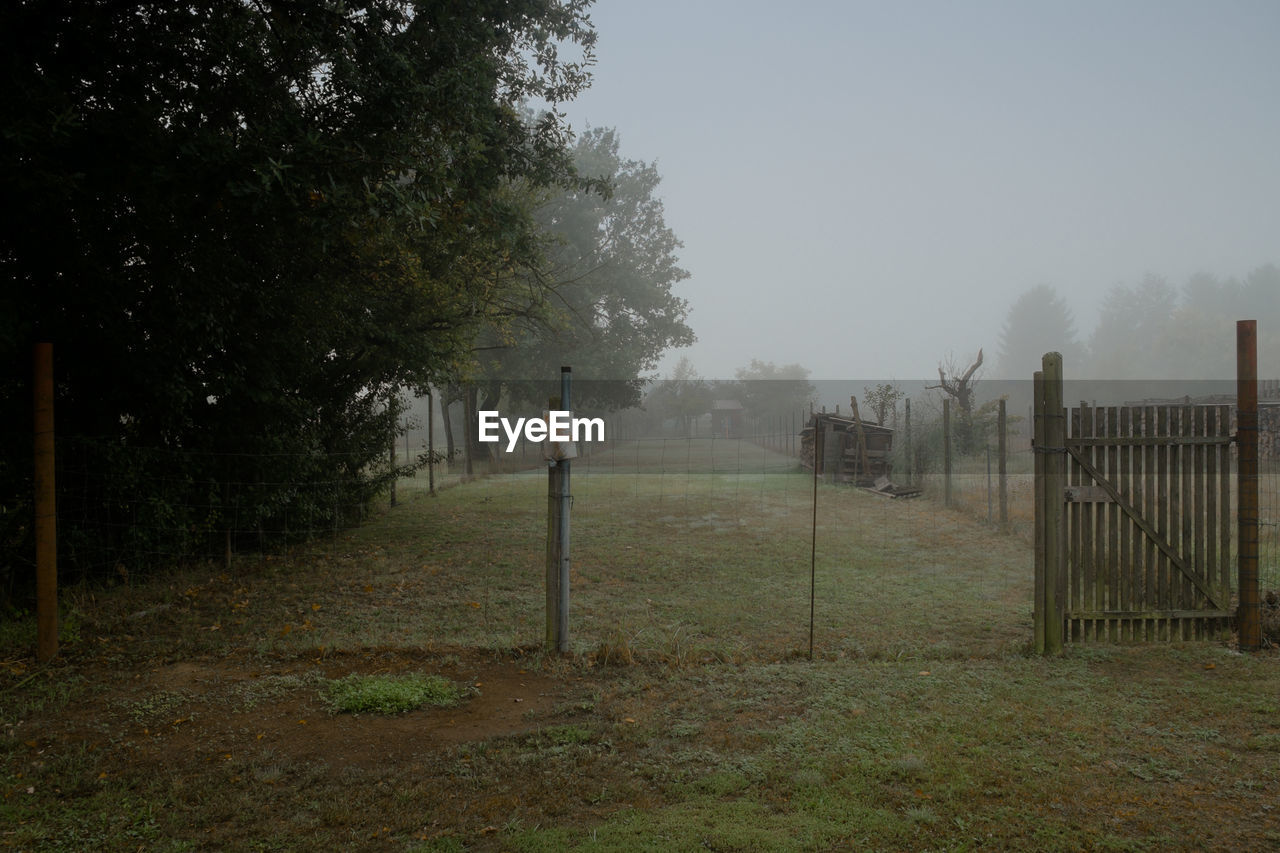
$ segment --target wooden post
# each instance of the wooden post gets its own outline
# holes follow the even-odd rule
[[[993,520],[993,506],[992,483],[991,460],[991,449],[989,443],[984,448],[985,454],[986,476],[987,512],[987,523],[990,524]]]
[[[911,486],[914,482],[913,451],[912,444],[911,421],[911,409],[910,400],[909,398],[904,401],[904,422],[905,444],[906,466],[906,485]]]
[[[1044,454],[1045,489],[1044,554],[1044,596],[1045,654],[1060,654],[1063,649],[1063,626],[1060,592],[1063,548],[1062,521],[1065,478],[1065,451],[1066,425],[1063,407],[1063,386],[1062,355],[1052,351],[1043,357],[1044,407],[1044,443],[1036,451]]]
[[[231,486],[229,480],[223,482],[222,495],[222,511],[227,514],[224,535],[224,570],[230,572],[233,560],[233,519],[230,513],[231,502],[230,497]]]
[[[464,423],[464,481],[470,481],[474,478],[473,448],[475,431],[478,416],[476,410],[476,390],[474,386],[468,386],[463,393]]]
[[[397,463],[396,454],[396,438],[393,427],[389,449],[389,463],[391,467],[390,498],[390,506],[393,508],[397,506],[396,481],[395,471]]]
[[[1002,530],[1008,526],[1007,450],[1007,432],[1006,399],[1000,398],[998,405],[997,437],[998,441],[998,475],[999,519]]]
[[[1044,377],[1042,371],[1035,371],[1033,379],[1033,408],[1032,412],[1034,489],[1034,582],[1033,603],[1034,649],[1037,654],[1045,654],[1045,568],[1045,522],[1048,510],[1045,495],[1044,437]]]
[[[949,508],[952,504],[952,491],[951,438],[950,398],[943,398],[943,435],[942,439],[943,445],[944,487],[944,506]]]
[[[434,413],[432,409],[432,395],[430,390],[427,391],[427,408],[428,416],[427,420],[428,430],[428,440],[427,444],[428,458],[428,473],[429,495],[435,497],[434,480]]]
[[[44,663],[55,657],[58,651],[58,616],[55,469],[53,356],[53,344],[38,343],[34,345],[33,394],[34,420],[34,495],[36,555],[37,621],[37,660]]]
[[[860,484],[858,479],[875,479],[870,477],[870,469],[866,438],[855,396],[851,395],[850,400],[851,416],[855,425],[855,434],[858,445],[859,456],[858,460],[860,468],[860,477],[855,476],[855,484]]]
[[[1237,322],[1237,387],[1238,501],[1238,602],[1237,621],[1239,650],[1254,651],[1261,647],[1261,631],[1258,563],[1259,544],[1258,539],[1259,499],[1256,320],[1243,320]]]

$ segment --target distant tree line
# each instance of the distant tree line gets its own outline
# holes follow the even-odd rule
[[[1280,355],[1280,268],[1267,263],[1241,278],[1218,278],[1209,274],[1197,274],[1177,288],[1166,279],[1152,274],[1137,283],[1113,285],[1101,302],[1097,325],[1087,336],[1081,335],[1063,297],[1052,286],[1042,284],[1025,291],[1008,310],[1000,338],[999,372],[1007,377],[1028,377],[1038,368],[1042,354],[1055,350],[1062,353],[1068,374],[1076,378],[1109,379],[1229,379],[1235,376],[1235,322],[1242,319],[1256,319],[1259,324],[1259,364],[1275,363]]]
[[[647,428],[656,432],[673,431],[681,435],[693,434],[695,421],[710,413],[716,400],[740,403],[745,428],[755,430],[773,420],[790,417],[809,408],[816,401],[816,390],[809,380],[810,370],[798,364],[779,365],[754,359],[747,366],[737,369],[733,380],[709,380],[700,376],[687,356],[680,359],[668,376],[649,385],[641,403],[644,416],[641,420]]]

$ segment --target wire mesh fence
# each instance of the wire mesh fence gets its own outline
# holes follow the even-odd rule
[[[874,657],[920,653],[970,655],[1017,647],[1029,638],[1034,455],[1020,431],[1007,442],[1005,523],[1001,523],[999,465],[994,437],[968,455],[953,455],[949,479],[938,454],[922,453],[937,422],[925,416],[899,428],[891,477],[921,487],[918,498],[890,498],[852,484],[817,480],[802,460],[801,433],[810,413],[799,411],[743,425],[740,435],[647,435],[624,424],[604,441],[581,444],[572,465],[573,631],[576,647],[606,659],[643,649],[676,660],[702,656],[728,658],[804,651],[812,607],[818,651]],[[542,638],[540,620],[548,483],[541,447],[528,443],[474,460],[472,478],[460,458],[415,468],[427,447],[399,437],[385,473],[399,465],[394,491],[400,522],[393,529],[366,523],[392,506],[388,487],[353,469],[340,476],[310,476],[309,470],[343,471],[342,459],[292,454],[205,453],[110,446],[90,439],[59,438],[60,559],[72,578],[119,578],[204,561],[219,572],[250,563],[263,553],[328,559],[345,537],[415,536],[425,565],[441,556],[469,568],[453,577],[457,594],[479,604],[476,622],[457,621],[442,642],[537,644]],[[1280,463],[1267,454],[1260,479],[1261,590],[1280,590]],[[131,479],[106,478],[94,457],[107,452],[132,456],[120,469],[141,472]]]

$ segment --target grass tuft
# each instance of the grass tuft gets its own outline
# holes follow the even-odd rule
[[[333,713],[365,713],[396,714],[418,709],[425,706],[450,707],[461,702],[461,691],[453,682],[439,675],[428,676],[416,673],[400,676],[378,675],[351,675],[330,682],[321,693]]]

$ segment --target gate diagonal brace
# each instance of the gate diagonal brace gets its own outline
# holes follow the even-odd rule
[[[1152,527],[1148,521],[1140,516],[1135,508],[1124,499],[1116,488],[1073,447],[1066,447],[1066,452],[1075,459],[1080,466],[1111,498],[1119,507],[1170,560],[1196,587],[1214,608],[1225,609],[1223,605],[1217,601],[1214,594],[1202,578],[1190,569],[1183,557],[1175,552],[1171,545]]]

